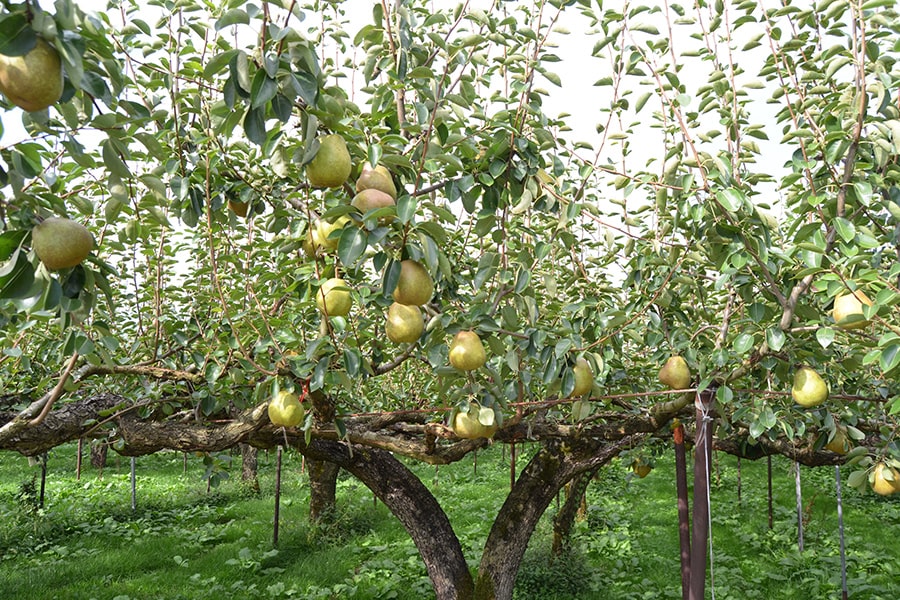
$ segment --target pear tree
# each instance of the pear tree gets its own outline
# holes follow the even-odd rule
[[[72,0],[0,4],[0,448],[33,456],[92,431],[128,457],[170,449],[211,453],[245,443],[262,448],[287,443],[313,461],[346,469],[397,513],[416,545],[439,598],[511,598],[518,567],[539,518],[569,482],[583,491],[596,471],[625,452],[669,435],[675,417],[696,435],[695,401],[715,423],[714,447],[750,459],[781,453],[809,466],[841,463],[858,493],[891,492],[897,465],[900,355],[898,238],[900,207],[897,11],[889,2],[824,2],[802,7],[749,2],[652,2],[611,5],[583,0],[436,3],[419,0],[374,3],[301,1],[289,3],[122,2],[119,11],[93,12]],[[533,450],[497,515],[480,557],[467,556],[436,495],[395,456],[437,465],[455,462],[493,444],[528,443]],[[22,93],[10,71],[36,53],[46,76]],[[309,391],[300,412],[286,394]]]

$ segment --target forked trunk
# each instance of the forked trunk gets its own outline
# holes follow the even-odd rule
[[[535,455],[521,473],[509,495],[498,513],[486,542],[475,584],[475,600],[511,600],[518,571],[529,541],[540,518],[560,489],[573,477],[582,473],[595,470],[613,458],[624,448],[635,444],[643,436],[639,434],[614,442],[587,441],[576,447],[563,448],[559,443],[548,443]]]
[[[348,471],[368,487],[402,523],[414,542],[424,562],[433,586],[437,600],[470,600],[473,595],[473,582],[459,542],[443,509],[425,485],[389,452],[357,446],[350,450],[347,444],[323,440],[314,440],[310,445],[299,449],[309,458],[319,461],[328,461]]]
[[[566,486],[566,499],[562,506],[553,519],[553,531],[552,554],[558,557],[568,545],[571,530],[575,520],[583,505],[586,491],[597,470],[593,470],[576,475]]]

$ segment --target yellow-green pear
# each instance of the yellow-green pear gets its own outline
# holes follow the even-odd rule
[[[793,400],[798,404],[806,408],[811,408],[822,404],[828,397],[829,392],[827,384],[815,370],[807,366],[801,366],[795,373],[791,392]]]
[[[412,306],[394,302],[388,309],[385,325],[385,331],[389,339],[395,343],[411,343],[417,341],[421,336],[424,330],[424,320],[421,311],[418,306]]]
[[[400,274],[397,285],[392,293],[395,301],[401,304],[420,306],[429,302],[434,294],[434,283],[426,268],[421,263],[407,258],[400,263]]]
[[[393,206],[396,204],[394,199],[389,194],[377,189],[372,188],[365,189],[356,194],[352,200],[351,205],[358,209],[364,215],[371,210]]]
[[[883,462],[880,462],[875,465],[871,481],[872,490],[876,493],[883,496],[891,495],[900,491],[900,473],[894,468],[889,466]]]
[[[845,430],[841,427],[837,427],[832,438],[823,448],[840,455],[845,455],[851,448],[850,442]]]
[[[367,163],[363,168],[362,172],[356,182],[356,191],[360,192],[366,189],[375,189],[387,194],[396,201],[397,195],[396,187],[390,173],[386,167],[379,165],[373,167]]]
[[[311,257],[315,255],[318,250],[333,251],[337,249],[340,240],[339,236],[331,236],[332,232],[342,229],[350,220],[348,216],[344,215],[339,217],[332,223],[324,219],[316,219],[309,227],[303,243],[304,252]]]
[[[659,372],[658,377],[659,381],[671,389],[676,390],[689,388],[691,383],[691,372],[684,358],[680,356],[672,356],[666,362]]]
[[[228,200],[227,203],[228,208],[237,216],[243,218],[247,217],[249,206],[249,202],[242,202],[238,200]]]
[[[592,370],[587,360],[583,358],[578,358],[573,368],[575,383],[571,396],[582,396],[590,392],[593,386],[594,379]]]
[[[94,245],[94,240],[87,228],[76,222],[65,218],[49,217],[32,229],[32,239],[34,252],[48,270],[57,270],[75,266],[79,264],[88,256]]]
[[[63,90],[63,78],[60,57],[54,48],[43,39],[39,37],[34,48],[23,56],[9,56],[0,54],[0,90],[12,103],[26,111],[31,112],[44,109],[59,101]]]
[[[839,328],[847,330],[852,329],[859,329],[867,326],[869,322],[864,316],[863,309],[863,305],[871,306],[873,303],[862,291],[858,290],[851,293],[841,294],[835,297],[832,314],[836,324]]]
[[[330,278],[323,283],[317,293],[316,298],[317,306],[322,313],[329,317],[342,316],[346,316],[349,312],[352,305],[352,297],[347,284],[342,278]]]
[[[457,436],[464,439],[491,438],[499,428],[499,423],[496,421],[493,409],[488,407],[481,406],[477,403],[472,403],[468,410],[458,410],[455,414],[451,426]]]
[[[314,187],[321,188],[336,188],[342,186],[350,175],[352,169],[351,158],[344,139],[340,135],[334,134],[319,137],[319,148],[315,156],[306,166],[306,172],[309,183]]]
[[[318,231],[318,235],[321,245],[327,250],[336,250],[340,240],[339,236],[332,236],[332,233],[341,229],[351,220],[347,215],[342,215],[333,222],[330,222],[324,219],[318,219],[316,222],[316,227]]]
[[[464,371],[469,371],[477,369],[484,365],[486,361],[486,352],[483,344],[478,334],[473,331],[460,331],[454,337],[450,345],[449,352],[449,361],[451,365],[457,369]]]
[[[633,472],[640,478],[644,478],[653,470],[653,466],[642,457],[635,459],[632,463],[631,467]]]
[[[291,392],[285,391],[280,391],[270,400],[267,409],[269,418],[273,425],[280,427],[295,427],[301,423],[304,417],[305,411],[297,396]]]

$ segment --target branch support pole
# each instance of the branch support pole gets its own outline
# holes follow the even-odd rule
[[[804,550],[804,537],[803,515],[802,494],[800,470],[800,464],[794,461],[795,487],[797,517],[798,549],[801,554]]]
[[[41,477],[39,495],[39,507],[42,508],[44,507],[45,499],[45,493],[47,469],[48,452],[45,451],[41,456]]]
[[[772,475],[772,459],[771,455],[767,455],[767,506],[768,526],[769,530],[773,530],[773,498]]]
[[[677,505],[678,513],[681,569],[682,591],[682,600],[688,600],[690,593],[691,567],[691,540],[687,478],[686,453],[684,441],[684,426],[679,423],[674,428],[673,435],[675,450],[676,480]]]
[[[704,600],[707,565],[707,546],[710,526],[709,483],[712,441],[712,419],[711,415],[714,391],[709,388],[696,394],[695,403],[697,431],[695,435],[693,505],[691,556],[691,571],[689,600]]]
[[[279,444],[277,448],[276,461],[275,497],[273,528],[273,547],[277,546],[279,533],[280,507],[281,480],[282,462],[282,457],[283,447]]]
[[[132,512],[136,512],[136,457],[132,456],[130,459],[130,476],[131,498],[131,508]]]
[[[76,470],[76,481],[80,481],[82,467],[83,449],[84,438],[79,438],[77,444]]]
[[[835,465],[836,489],[836,496],[839,538],[839,542],[841,566],[841,574],[842,600],[848,600],[847,569],[844,528],[841,483],[840,465]]]

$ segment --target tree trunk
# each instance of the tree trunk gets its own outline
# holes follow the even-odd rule
[[[573,478],[566,486],[566,499],[562,507],[553,518],[553,531],[552,552],[553,556],[559,556],[567,546],[572,527],[584,500],[586,491],[597,470],[582,473]]]
[[[106,465],[109,445],[107,443],[101,442],[100,443],[92,444],[90,450],[90,462],[93,467],[101,471]]]
[[[245,443],[241,443],[240,447],[242,462],[242,470],[241,479],[246,489],[254,494],[259,494],[260,490],[260,486],[258,478],[258,448]]]
[[[435,591],[436,600],[470,600],[473,596],[473,582],[459,542],[443,509],[425,485],[389,452],[355,445],[351,452],[346,443],[314,439],[309,446],[299,448],[310,459],[330,462],[348,471],[373,491],[376,495],[401,522],[413,540],[424,562]]]
[[[336,505],[336,485],[340,467],[330,462],[310,459],[307,463],[310,487],[310,507],[309,518],[311,522],[327,522],[333,517]]]
[[[572,477],[590,470],[595,470],[610,460],[626,447],[632,446],[643,437],[642,433],[613,442],[589,441],[563,449],[560,443],[547,443],[531,460],[522,472],[495,519],[485,545],[475,585],[475,600],[511,600],[518,570],[532,534],[541,516],[559,491]]]

